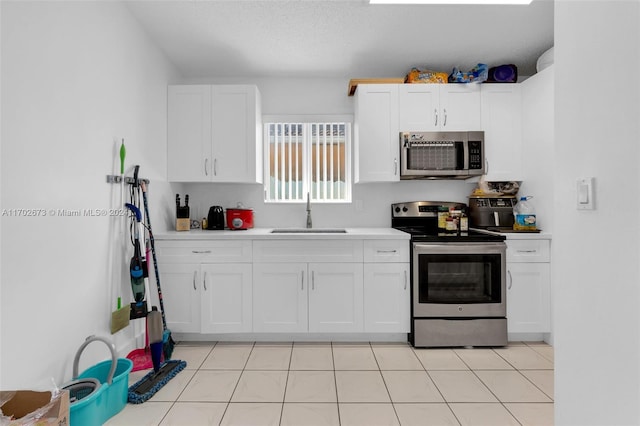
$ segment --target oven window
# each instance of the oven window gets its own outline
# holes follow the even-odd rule
[[[418,288],[418,295],[419,303],[441,303],[448,304],[471,303],[501,303],[501,279],[500,275],[501,261],[501,256],[497,254],[484,255],[480,254],[427,254],[418,256],[419,265]]]

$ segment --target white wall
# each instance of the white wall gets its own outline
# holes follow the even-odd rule
[[[639,381],[639,272],[640,238],[637,218],[639,209],[638,189],[640,170],[638,160],[640,83],[636,75],[640,65],[640,4],[636,1],[577,1],[555,0],[556,158],[553,256],[552,261],[555,291],[555,380],[556,425],[640,425],[638,402],[640,398]],[[576,211],[576,178],[593,175],[596,179],[596,211]]]
[[[128,257],[122,251],[126,245],[122,219],[111,217],[52,217],[50,211],[119,208],[119,187],[105,182],[105,175],[117,172],[119,140],[125,138],[127,149],[127,165],[141,164],[141,176],[151,179],[150,196],[153,226],[157,232],[167,228],[173,218],[169,214],[174,190],[166,182],[166,83],[176,78],[174,68],[147,37],[122,4],[113,2],[1,2],[2,46],[2,130],[1,160],[3,213],[15,209],[34,209],[48,213],[46,217],[2,216],[1,331],[2,342],[0,388],[49,388],[52,377],[58,384],[71,379],[71,364],[76,351],[86,337],[93,334],[109,335],[110,317],[119,290],[127,303],[131,297],[127,268]],[[107,357],[107,349],[95,343],[87,349],[81,361],[81,370]],[[132,348],[134,326],[112,336],[122,353]]]

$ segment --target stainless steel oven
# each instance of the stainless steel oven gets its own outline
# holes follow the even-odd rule
[[[507,344],[506,311],[506,281],[505,277],[506,263],[506,246],[504,242],[456,242],[438,243],[414,241],[412,245],[412,305],[414,324],[414,346],[502,346]]]
[[[443,232],[438,223],[443,212],[467,212],[467,205],[456,202],[415,201],[391,204],[392,227],[411,234],[411,332],[408,340],[417,347],[462,346],[503,346],[507,344],[506,301],[506,247],[504,236],[484,233],[474,230],[450,232]]]

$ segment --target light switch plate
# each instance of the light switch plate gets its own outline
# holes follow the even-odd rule
[[[577,180],[576,193],[576,206],[578,210],[595,210],[594,189],[594,177],[586,177],[584,178],[580,178]]]

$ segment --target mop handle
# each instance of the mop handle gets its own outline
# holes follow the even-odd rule
[[[142,190],[143,196],[143,200],[147,225],[149,236],[154,267],[154,271],[156,278],[157,288],[159,300],[161,316],[162,316],[163,330],[167,330],[166,320],[165,316],[165,312],[158,268],[157,258],[155,248],[155,244],[151,225],[146,192],[146,184],[142,180],[140,184]]]

